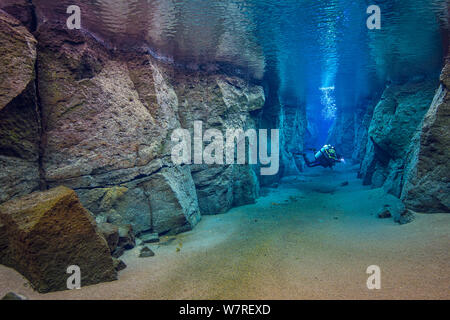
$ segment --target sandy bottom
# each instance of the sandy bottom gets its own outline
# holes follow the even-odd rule
[[[385,197],[382,190],[363,187],[350,167],[335,171],[320,169],[309,170],[305,175],[285,182],[277,189],[272,189],[255,204],[237,208],[226,214],[215,216],[205,216],[194,230],[171,239],[163,244],[150,245],[156,256],[148,258],[138,258],[138,248],[127,252],[122,258],[128,266],[120,275],[118,281],[85,287],[80,290],[59,292],[42,295],[25,286],[26,280],[13,270],[0,265],[0,296],[11,290],[25,295],[31,299],[450,299],[450,214],[418,215],[413,223],[401,226],[390,219],[377,219],[376,214],[385,203]],[[381,290],[368,290],[366,268],[374,264],[381,268]],[[349,181],[349,186],[341,186],[342,181]]]

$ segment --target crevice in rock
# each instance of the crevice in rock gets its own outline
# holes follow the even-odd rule
[[[33,33],[37,30],[38,21],[35,6],[32,0],[28,0],[28,2],[30,6],[31,11],[31,15],[30,32]]]
[[[35,105],[37,117],[38,124],[39,144],[38,148],[39,152],[38,159],[39,172],[40,188],[42,190],[48,190],[48,184],[46,180],[46,176],[44,167],[43,162],[45,151],[46,140],[45,133],[45,127],[43,117],[41,98],[39,88],[39,74],[38,69],[39,57],[38,53],[35,64],[35,92],[36,98]]]
[[[391,157],[387,151],[386,151],[377,144],[372,136],[370,138],[374,146],[375,154],[376,158],[380,161],[383,166],[387,166],[388,165],[391,158]]]
[[[140,174],[135,177],[134,178],[120,183],[116,183],[101,185],[93,187],[82,187],[73,189],[77,191],[82,190],[93,190],[97,189],[108,188],[120,185],[123,185],[141,180],[148,178],[160,172],[164,169],[171,167],[167,165],[164,165],[159,168],[153,172],[149,174]]]

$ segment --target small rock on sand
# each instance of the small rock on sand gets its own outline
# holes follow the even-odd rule
[[[389,209],[385,208],[379,212],[377,216],[379,217],[377,218],[384,219],[391,218],[392,216],[391,211],[390,213]]]
[[[113,258],[114,267],[117,272],[118,272],[125,269],[127,266],[122,260],[115,258]]]
[[[142,258],[155,256],[155,254],[152,250],[147,247],[143,247],[140,252],[139,258],[140,257]]]
[[[415,219],[414,214],[411,210],[407,209],[399,216],[396,216],[394,220],[397,223],[401,225],[407,224],[410,223]]]
[[[28,300],[28,298],[22,295],[14,293],[15,292],[9,292],[1,299],[4,300]]]

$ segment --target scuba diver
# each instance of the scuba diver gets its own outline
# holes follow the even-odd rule
[[[307,157],[305,153],[300,154],[303,156],[305,162],[308,167],[314,167],[321,166],[325,168],[333,168],[335,164],[340,162],[345,163],[345,160],[341,156],[337,154],[335,147],[330,145],[324,145],[319,151],[313,150],[315,154],[314,157],[315,157],[314,161],[310,161]]]

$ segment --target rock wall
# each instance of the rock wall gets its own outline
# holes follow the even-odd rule
[[[304,162],[303,158],[297,154],[304,153],[304,143],[307,126],[306,109],[305,105],[292,105],[285,103],[282,105],[280,121],[281,125],[281,139],[280,143],[281,147],[280,158],[283,176],[294,176],[299,174],[303,170]]]
[[[420,212],[450,212],[450,134],[449,130],[450,126],[450,57],[448,57],[440,78],[441,82],[431,105],[422,123],[411,144],[407,159],[408,164],[405,169],[405,184],[401,196],[407,207]]]
[[[0,203],[43,187],[67,186],[77,192],[84,206],[94,214],[98,222],[108,222],[118,225],[131,224],[135,232],[175,233],[190,230],[199,220],[202,214],[222,213],[235,206],[254,202],[259,194],[259,183],[254,168],[248,165],[210,166],[199,165],[175,167],[171,161],[171,133],[178,128],[193,130],[193,121],[203,121],[203,130],[214,128],[224,133],[227,128],[255,129],[256,123],[252,115],[263,107],[265,100],[264,91],[262,87],[218,67],[207,70],[193,70],[159,61],[145,51],[120,52],[108,47],[86,31],[68,30],[60,25],[40,19],[33,37],[19,21],[2,12],[0,23],[0,39],[7,49],[12,61],[18,56],[21,60],[18,74],[11,74],[11,61],[0,66],[12,84],[2,81],[0,113],[0,164],[3,169],[0,174]],[[20,15],[20,6],[9,6],[11,12]],[[13,37],[9,36],[11,28],[17,30]]]
[[[386,191],[400,198],[404,182],[404,170],[408,163],[407,156],[413,136],[419,131],[419,126],[432,101],[437,85],[434,80],[418,82],[411,82],[403,84],[391,84],[384,91],[380,101],[375,107],[368,131],[368,140],[365,155],[361,165],[360,175],[365,185],[371,185],[375,187],[384,187]]]
[[[252,84],[238,77],[221,74],[211,74],[195,71],[175,74],[173,82],[174,89],[179,99],[179,106],[178,115],[181,126],[193,133],[193,121],[203,121],[203,131],[210,129],[217,129],[225,136],[226,129],[256,129],[257,125],[251,114],[261,109],[265,101],[263,88]],[[216,214],[226,212],[233,206],[253,203],[259,195],[259,184],[253,167],[246,165],[227,165],[223,166],[196,165],[192,166],[192,175],[196,186],[201,214]]]
[[[36,96],[35,77],[36,79],[35,66],[37,53],[36,48],[36,41],[32,34],[16,19],[0,10],[0,140],[0,203],[14,197],[23,195],[39,189],[40,181],[39,169],[40,145],[40,119]]]

